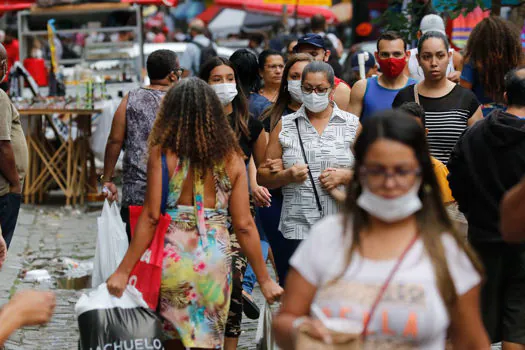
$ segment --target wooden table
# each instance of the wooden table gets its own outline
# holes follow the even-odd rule
[[[96,185],[90,184],[88,178],[96,177],[96,171],[94,163],[94,158],[89,145],[89,139],[91,135],[91,116],[102,111],[98,109],[18,109],[20,116],[28,117],[28,131],[26,136],[29,156],[29,166],[24,186],[24,193],[25,203],[31,203],[42,202],[44,194],[56,184],[66,196],[66,205],[83,204],[86,191],[97,192]],[[68,132],[67,138],[62,137],[53,122],[51,117],[54,113],[67,116]],[[55,135],[55,140],[49,141],[45,135],[46,125],[51,126]],[[77,137],[73,140],[72,133],[72,127],[74,123],[77,127]],[[88,174],[88,162],[91,163]]]

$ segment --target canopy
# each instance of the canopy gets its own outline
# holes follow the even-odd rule
[[[215,0],[215,4],[222,7],[237,9],[241,9],[249,11],[279,15],[283,14],[283,5],[277,4],[270,4],[266,3],[262,0]],[[298,17],[305,18],[309,18],[316,14],[320,14],[324,16],[328,23],[337,22],[337,18],[329,8],[320,6],[315,6],[299,5],[297,13]],[[296,5],[287,5],[287,11],[289,15],[294,15]]]
[[[0,2],[0,12],[16,11],[30,8],[34,3],[34,1],[30,1],[24,0],[25,1],[15,0],[4,1],[6,0]]]
[[[280,22],[280,18],[276,16],[262,14],[260,13],[248,12],[243,10],[227,8],[219,8],[219,11],[211,11],[207,13],[202,13],[203,17],[199,16],[202,19],[209,19],[210,13],[215,12],[213,18],[209,20],[208,28],[215,36],[224,37],[230,34],[235,34],[241,31],[249,32],[255,30],[269,30],[276,23]]]

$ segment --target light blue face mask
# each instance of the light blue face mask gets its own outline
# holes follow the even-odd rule
[[[309,94],[305,94],[303,91],[302,96],[302,100],[304,105],[306,109],[314,113],[318,113],[324,111],[328,107],[329,103],[329,93],[327,93],[323,96],[319,96],[315,91]]]
[[[301,88],[301,81],[299,80],[288,80],[288,90],[290,94],[290,95],[295,102],[302,104],[303,100],[302,101],[303,96]]]
[[[414,214],[422,208],[422,203],[418,195],[421,184],[421,180],[418,180],[410,190],[405,194],[396,198],[388,199],[377,195],[373,193],[364,185],[362,192],[357,201],[357,205],[371,215],[387,223],[393,223],[404,219]]]

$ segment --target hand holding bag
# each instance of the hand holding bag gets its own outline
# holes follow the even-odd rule
[[[167,164],[166,157],[163,153],[162,158],[162,188],[161,213],[152,242],[135,266],[130,275],[129,284],[133,286],[142,293],[144,299],[152,310],[156,310],[158,305],[161,283],[164,252],[164,239],[172,217],[166,213],[166,204],[169,191],[169,174]],[[131,234],[133,237],[138,219],[142,211],[143,206],[129,206]]]

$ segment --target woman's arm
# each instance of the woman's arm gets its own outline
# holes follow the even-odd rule
[[[130,274],[134,267],[150,244],[153,238],[159,220],[162,192],[162,177],[161,150],[158,146],[151,149],[147,169],[147,187],[143,209],[138,219],[135,231],[136,232],[132,239],[129,247],[121,263],[113,275],[107,280],[108,289],[111,294],[120,297],[126,287]]]
[[[291,268],[286,279],[286,290],[283,297],[281,307],[273,322],[273,329],[275,333],[277,344],[283,349],[294,349],[297,335],[297,330],[294,326],[294,321],[304,317],[301,327],[306,327],[309,334],[318,339],[324,339],[327,343],[329,340],[329,332],[321,325],[319,321],[314,320],[309,317],[311,305],[317,290],[317,288],[306,280],[296,269]]]
[[[252,156],[249,163],[248,170],[248,174],[250,186],[254,201],[257,206],[262,207],[269,207],[271,204],[271,195],[267,189],[263,186],[259,186],[257,182],[257,169],[254,161],[254,157]]]
[[[259,235],[254,221],[250,211],[247,177],[244,163],[240,157],[236,157],[231,163],[232,192],[229,201],[229,211],[231,216],[235,234],[244,253],[253,269],[256,276],[262,292],[268,302],[273,302],[282,292],[282,288],[277,285],[270,277],[263,258]]]
[[[451,331],[452,341],[454,349],[475,350],[491,349],[490,341],[482,321],[480,310],[480,285],[478,284],[468,292],[460,296],[452,309],[451,322]]]
[[[481,105],[472,116],[472,117],[469,118],[467,124],[469,126],[471,126],[478,121],[483,119],[483,115],[481,107]]]
[[[258,168],[264,163],[265,159],[265,155],[268,143],[268,138],[267,134],[263,129],[259,135],[253,147],[253,158],[256,168]]]
[[[287,185],[294,181],[291,172],[294,167],[277,171],[272,171],[272,169],[265,164],[258,168],[257,180],[259,184],[271,189],[278,188]],[[283,151],[279,139],[279,135],[282,129],[282,122],[280,121],[271,133],[265,157],[268,161],[273,160],[282,159]]]

